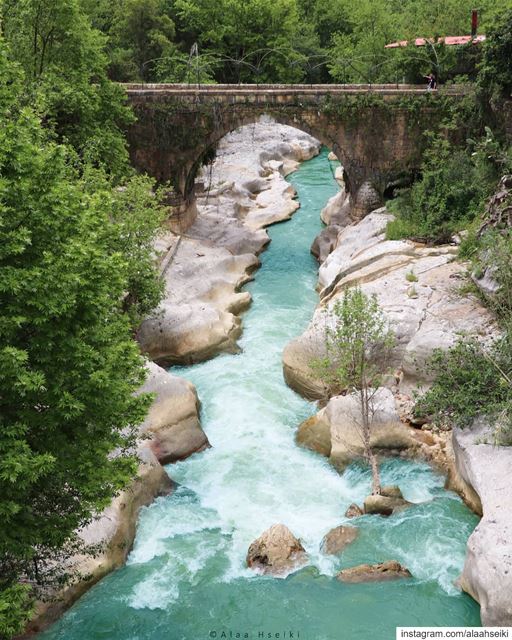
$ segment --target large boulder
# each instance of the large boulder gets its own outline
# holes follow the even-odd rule
[[[296,439],[297,443],[316,452],[328,457],[330,456],[332,447],[331,436],[331,426],[326,413],[321,411],[303,422],[299,427],[296,434]]]
[[[471,427],[464,430],[454,429],[452,436],[452,441],[456,467],[462,482],[470,486],[480,499],[483,517],[468,540],[466,558],[460,582],[462,588],[480,603],[482,623],[487,626],[512,626],[512,495],[510,489],[510,471],[512,467],[512,447],[493,446],[489,424],[482,420],[477,420]]]
[[[337,579],[346,583],[380,582],[412,577],[410,572],[397,561],[393,560],[373,565],[364,564],[349,568],[343,570],[336,575]]]
[[[331,462],[341,471],[353,461],[363,457],[364,449],[361,434],[361,412],[358,394],[332,397],[327,405],[314,416],[300,425],[297,435],[298,443],[329,457]],[[371,430],[371,446],[376,450],[395,452],[399,450],[415,449],[418,445],[413,429],[400,421],[392,392],[386,388],[380,388],[374,395],[374,412]]]
[[[322,541],[321,548],[323,552],[330,555],[334,555],[338,554],[342,551],[358,537],[359,530],[355,527],[341,525],[329,531],[324,537]]]
[[[152,436],[150,446],[161,464],[171,463],[185,458],[210,446],[207,438],[200,425],[198,414],[199,404],[196,391],[194,385],[182,378],[173,375],[150,361],[147,365],[149,372],[148,377],[140,392],[155,393],[155,399],[142,426],[141,431]]]
[[[334,225],[330,225],[322,230],[322,231],[315,239],[311,247],[311,252],[320,264],[323,263],[330,253],[335,249],[339,232],[341,228]]]
[[[321,220],[327,225],[335,225],[341,228],[345,227],[352,223],[353,221],[350,215],[351,206],[349,193],[348,195],[344,188],[329,199],[327,203],[320,213]]]
[[[307,563],[307,556],[304,548],[300,542],[284,524],[276,524],[271,527],[250,545],[246,559],[248,567],[256,570],[264,574],[271,574],[279,577],[283,577]]]

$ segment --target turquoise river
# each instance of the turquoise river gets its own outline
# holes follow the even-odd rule
[[[272,226],[270,247],[262,255],[262,266],[248,287],[254,300],[245,316],[240,355],[221,355],[203,364],[172,369],[195,383],[202,403],[202,423],[213,448],[167,468],[177,487],[171,496],[160,498],[141,512],[136,539],[126,565],[102,580],[40,638],[46,640],[201,640],[209,638],[299,638],[303,640],[352,640],[395,639],[395,626],[480,626],[479,606],[453,586],[463,566],[466,540],[478,521],[456,495],[443,489],[444,479],[425,464],[393,459],[383,465],[383,481],[400,485],[407,499],[419,504],[394,517],[364,516],[357,521],[361,536],[338,557],[323,556],[319,548],[324,533],[345,521],[343,515],[350,502],[361,502],[369,492],[369,473],[355,465],[340,476],[321,456],[298,447],[293,439],[298,424],[316,411],[315,405],[302,399],[284,384],[280,354],[287,342],[303,331],[315,308],[316,263],[308,249],[321,228],[319,211],[336,188],[325,149],[288,178],[296,189],[301,206],[291,221]],[[285,523],[303,543],[310,557],[310,565],[285,579],[258,576],[244,566],[248,545],[273,523]],[[358,585],[342,584],[333,577],[341,567],[396,558],[410,569],[414,579],[377,584]]]

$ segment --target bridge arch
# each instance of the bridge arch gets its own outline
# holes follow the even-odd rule
[[[198,168],[205,156],[228,132],[257,121],[264,113],[280,123],[289,125],[310,134],[336,153],[347,172],[347,186],[351,196],[354,217],[361,217],[381,204],[386,186],[419,168],[425,142],[423,133],[436,127],[444,116],[446,101],[415,87],[374,87],[323,85],[272,85],[266,86],[214,85],[197,88],[186,85],[128,85],[128,97],[137,117],[128,134],[131,159],[135,167],[145,171],[162,182],[170,181],[174,186],[176,200],[183,209],[192,208],[194,201],[194,179]],[[459,93],[452,89],[449,96],[456,99],[465,93],[459,89]]]

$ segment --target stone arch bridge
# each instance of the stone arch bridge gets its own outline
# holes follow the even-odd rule
[[[137,169],[145,171],[161,182],[170,181],[175,189],[169,203],[178,215],[194,208],[194,181],[198,168],[213,154],[220,139],[229,132],[241,126],[254,123],[264,114],[312,135],[336,153],[344,168],[347,187],[351,195],[354,217],[362,216],[382,203],[385,190],[418,170],[425,144],[425,131],[437,129],[450,108],[469,91],[463,86],[447,87],[440,91],[428,92],[422,87],[406,85],[203,85],[128,84],[124,86],[137,119],[128,132],[131,161]]]

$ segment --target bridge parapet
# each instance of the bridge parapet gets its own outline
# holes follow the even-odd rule
[[[324,95],[331,94],[385,93],[402,95],[407,94],[415,95],[429,92],[424,85],[404,84],[217,84],[175,83],[126,83],[120,85],[130,94],[159,92],[176,93],[213,94],[226,92],[233,93],[256,93],[267,92],[290,93],[305,92]],[[430,93],[445,95],[466,95],[472,91],[471,85],[460,85],[444,85]]]

